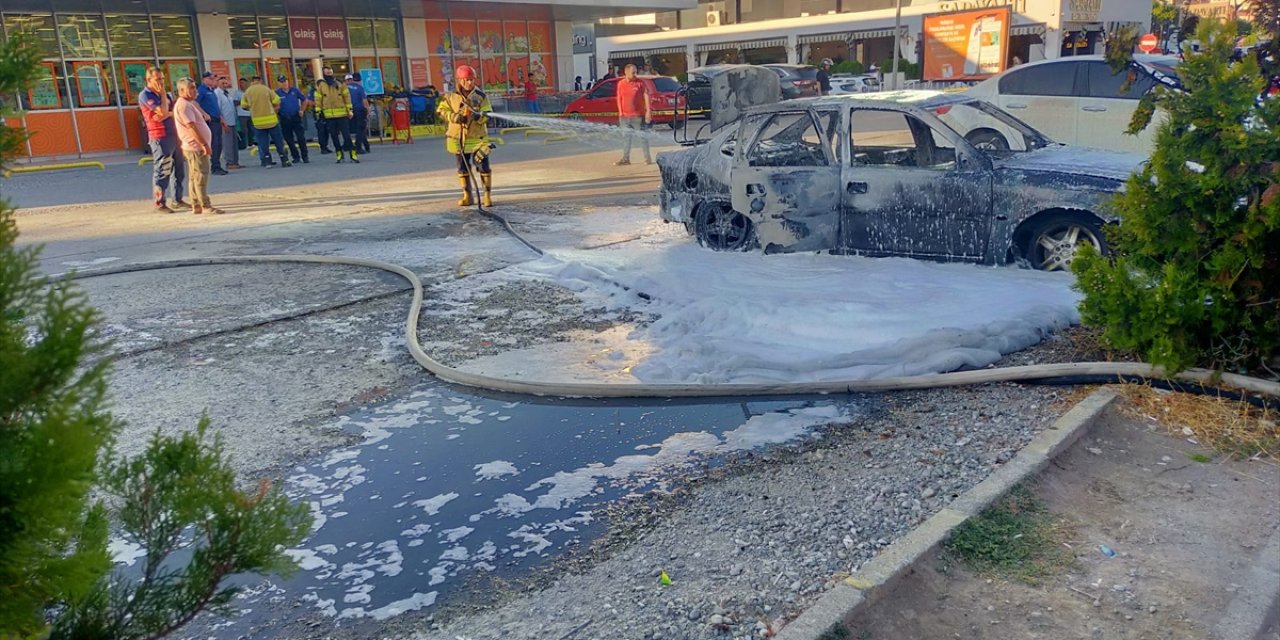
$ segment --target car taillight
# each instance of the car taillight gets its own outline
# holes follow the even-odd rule
[[[797,80],[792,82],[793,86],[802,87],[810,85],[810,81],[801,80]]]
[[[946,115],[951,109],[951,105],[945,105],[937,108],[933,110],[936,115],[941,116]]]

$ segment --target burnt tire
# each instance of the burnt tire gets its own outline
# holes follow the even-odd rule
[[[966,138],[975,148],[986,151],[1008,151],[1010,147],[1008,142],[1003,135],[996,131],[988,129],[981,129],[969,133]]]
[[[714,204],[700,207],[695,217],[694,226],[694,235],[701,246],[717,251],[745,251],[755,246],[756,242],[754,224],[747,217],[727,206]]]
[[[1090,244],[1103,255],[1111,255],[1111,249],[1105,238],[1100,221],[1092,216],[1067,214],[1054,214],[1032,222],[1024,238],[1022,253],[1033,269],[1047,271],[1068,270],[1077,250],[1085,244]]]

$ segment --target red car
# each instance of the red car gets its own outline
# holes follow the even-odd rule
[[[600,82],[568,105],[564,111],[571,119],[581,119],[593,122],[616,124],[618,120],[616,91],[619,78],[611,78]],[[684,108],[684,97],[678,94],[682,87],[674,78],[662,76],[636,76],[645,83],[650,97],[653,123],[668,123],[673,127],[677,127],[677,114],[682,115]]]

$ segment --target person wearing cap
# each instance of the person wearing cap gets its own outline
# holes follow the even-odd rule
[[[817,73],[816,78],[819,84],[820,95],[826,96],[831,93],[830,72],[834,62],[829,58],[825,58],[821,61],[821,65]]]
[[[458,204],[463,207],[473,205],[470,174],[473,167],[478,174],[483,187],[482,206],[492,207],[491,189],[492,185],[491,170],[488,153],[492,147],[487,137],[488,114],[492,111],[492,106],[487,96],[476,86],[477,80],[474,68],[462,64],[454,72],[457,88],[441,97],[436,111],[442,121],[448,123],[446,133],[446,150],[456,156],[459,182],[464,194]]]
[[[371,150],[368,138],[368,117],[370,104],[360,78],[359,72],[345,75],[345,80],[351,100],[353,116],[350,121],[351,135],[356,151],[368,154]]]
[[[323,67],[323,80],[316,83],[315,90],[315,110],[318,119],[324,120],[326,129],[332,140],[338,163],[344,162],[344,153],[349,153],[353,162],[359,163],[358,154],[351,143],[349,122],[353,117],[351,100],[347,84],[336,81],[332,67]]]
[[[275,93],[279,98],[279,115],[283,138],[289,149],[293,162],[309,163],[309,158],[302,115],[307,107],[307,98],[296,87],[292,87],[287,76],[282,74],[277,76],[278,87]]]
[[[274,145],[281,159],[281,166],[286,167],[292,166],[284,146],[278,113],[280,106],[280,98],[263,83],[261,76],[255,76],[245,93],[240,104],[250,112],[251,125],[255,133],[262,168],[268,168],[275,164],[270,154],[270,143]]]
[[[206,122],[211,134],[211,173],[215,175],[228,175],[227,171],[222,168],[221,157],[223,143],[221,113],[218,97],[215,92],[217,85],[217,80],[212,72],[207,71],[202,74],[202,81],[197,90],[197,102],[206,117]]]

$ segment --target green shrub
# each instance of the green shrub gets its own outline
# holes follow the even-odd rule
[[[836,64],[831,68],[831,73],[852,74],[857,75],[865,72],[865,65],[856,60],[847,60]]]
[[[919,80],[921,77],[921,70],[920,65],[909,62],[905,59],[899,58],[899,72],[904,74],[904,78],[908,80]],[[879,71],[886,75],[892,73],[892,59],[887,59],[879,64]]]
[[[1147,126],[1157,105],[1167,116],[1157,129],[1155,149],[1149,161],[1111,203],[1123,222],[1107,234],[1116,256],[1109,260],[1086,247],[1072,266],[1083,294],[1081,310],[1084,323],[1103,328],[1103,339],[1114,347],[1140,352],[1151,362],[1177,371],[1197,364],[1224,370],[1257,370],[1280,349],[1280,131],[1280,100],[1257,101],[1262,83],[1252,58],[1237,64],[1227,62],[1234,40],[1234,26],[1206,20],[1199,30],[1200,53],[1188,53],[1178,70],[1186,92],[1161,88],[1141,103],[1130,129],[1131,134]]]
[[[216,440],[211,446],[202,439],[208,422],[202,421],[196,433],[172,438],[156,436],[142,455],[132,460],[111,461],[108,448],[120,425],[107,410],[108,357],[98,331],[100,316],[68,279],[52,281],[38,273],[38,248],[15,248],[18,232],[13,209],[0,199],[0,638],[111,640],[164,637],[206,609],[218,610],[236,591],[223,583],[231,573],[287,570],[292,564],[279,549],[300,543],[310,529],[310,517],[304,505],[289,505],[277,487],[265,482],[249,492],[241,492]],[[107,544],[111,516],[101,502],[91,503],[90,490],[96,486],[118,497],[117,528],[145,548],[144,580],[136,582],[112,574]],[[0,43],[0,96],[13,96],[32,79],[40,53],[19,35]],[[0,124],[0,168],[20,150],[25,132]],[[186,563],[174,562],[170,555],[181,546],[193,551]]]

